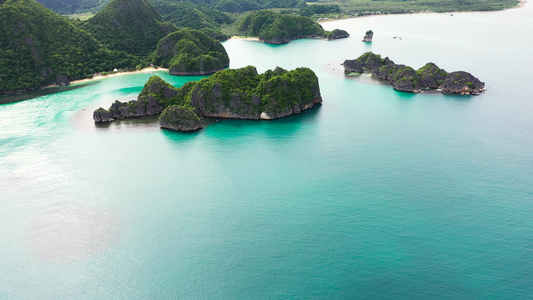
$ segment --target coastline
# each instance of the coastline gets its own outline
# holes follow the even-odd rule
[[[351,16],[343,18],[336,18],[324,20],[317,21],[317,23],[321,24],[335,21],[352,19],[370,17],[382,16],[393,15],[416,14],[424,14],[429,13],[446,14],[448,13],[453,14],[458,13],[481,12],[492,12],[490,11],[461,11],[439,12],[433,12],[420,11],[416,12],[397,13],[375,14],[371,14],[360,16]],[[519,0],[519,3],[514,7],[498,10],[493,10],[496,11],[504,11],[509,9],[524,8],[525,4],[529,1],[527,0]]]
[[[88,78],[72,81],[70,82],[71,86],[73,84],[77,84],[89,82],[102,79],[120,76],[127,75],[137,74],[142,73],[148,73],[156,71],[167,71],[170,69],[162,68],[148,67],[150,68],[145,68],[140,70],[124,72],[119,72],[106,75],[99,75],[95,76],[92,78]]]
[[[238,36],[231,36],[229,40],[248,40],[255,41],[259,41],[261,40],[257,37]]]

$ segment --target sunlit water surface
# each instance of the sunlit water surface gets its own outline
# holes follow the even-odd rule
[[[109,78],[86,87],[0,106],[0,299],[156,299],[345,298],[530,298],[533,292],[533,102],[529,90],[533,77],[533,10],[528,3],[525,8],[491,13],[422,14],[372,17],[324,23],[325,29],[344,28],[353,35],[348,39],[333,41],[308,38],[277,47],[243,39],[224,42],[231,59],[231,69],[255,64],[260,72],[280,66],[289,70],[303,65],[314,70],[319,78],[324,104],[301,114],[274,121],[222,120],[195,134],[162,131],[154,118],[121,121],[106,125],[94,125],[91,112],[100,106],[107,107],[115,100],[134,99],[152,73]],[[340,63],[370,50],[416,68],[431,60],[448,71],[467,70],[486,82],[488,92],[479,96],[401,93],[364,75],[358,78],[345,79]],[[200,77],[174,77],[160,72],[156,73],[176,86]],[[368,28],[375,32],[372,45],[359,42]]]

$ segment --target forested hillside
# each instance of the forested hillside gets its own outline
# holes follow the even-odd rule
[[[219,40],[224,40],[229,37],[221,33],[220,26],[223,24],[229,24],[233,22],[233,19],[227,14],[215,9],[185,1],[167,0],[151,0],[151,2],[165,20],[179,27],[187,27],[200,30],[212,37]]]
[[[168,22],[164,22],[163,18],[153,6],[146,0],[112,0],[108,5],[97,14],[86,22],[82,27],[92,34],[96,39],[100,41],[111,49],[123,51],[139,56],[145,56],[151,54],[155,49],[159,40],[171,32],[177,30],[177,27]]]
[[[84,78],[86,74],[98,71],[131,66],[134,62],[129,55],[108,50],[92,37],[72,24],[65,18],[51,11],[33,0],[0,0],[0,17],[0,92],[37,88],[44,85],[53,84],[67,84],[69,80]]]
[[[194,4],[200,6],[225,12],[241,12],[254,10],[272,8],[295,8],[305,4],[305,2],[301,0],[169,0],[168,3],[181,4],[181,5]],[[105,6],[111,0],[39,0],[40,3],[60,14],[70,14],[86,12],[96,12]],[[160,1],[151,0],[152,4],[159,9],[158,2]]]
[[[96,12],[103,8],[110,0],[40,0],[38,1],[46,7],[60,14],[70,14],[88,12]]]
[[[320,24],[308,17],[297,15],[276,13],[269,10],[253,11],[242,18],[237,27],[240,33],[246,35],[259,37],[259,39],[267,43],[274,44],[279,44],[286,43],[294,39],[310,37],[325,37],[332,39],[348,37],[349,35],[345,30],[337,30],[334,34],[324,30]]]
[[[175,75],[205,75],[214,73],[223,69],[229,66],[229,58],[225,49],[220,42],[211,38],[204,33],[195,29],[185,28],[170,34],[158,42],[157,49],[154,54],[154,65],[164,67],[169,69],[169,73]]]

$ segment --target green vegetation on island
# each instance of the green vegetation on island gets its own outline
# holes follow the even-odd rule
[[[0,93],[31,90],[50,85],[67,85],[73,80],[92,78],[94,73],[104,74],[113,71],[140,69],[151,64],[159,41],[171,32],[178,30],[176,26],[164,21],[157,11],[145,0],[113,0],[101,11],[88,21],[70,20],[55,13],[33,0],[0,0],[0,70]],[[182,70],[174,73],[195,74],[209,74],[228,66],[228,58],[224,48],[220,43],[195,30],[183,29],[188,33],[181,42],[170,45],[172,51],[178,50],[171,55],[172,66],[183,66]]]
[[[0,6],[0,93],[12,91],[33,89],[52,84],[67,85],[69,81],[84,78],[89,74],[103,70],[110,70],[128,67],[135,63],[134,58],[126,54],[108,50],[90,35],[75,26],[65,18],[51,11],[33,0],[6,0]]]
[[[282,14],[267,10],[251,12],[240,21],[237,28],[243,35],[254,36],[267,43],[272,44],[279,44],[286,43],[295,39],[313,37],[321,37],[336,38],[347,37],[347,34],[344,30],[341,35],[332,34],[324,30],[320,24],[308,17],[291,14]]]
[[[460,71],[449,73],[430,62],[419,69],[415,71],[412,67],[395,63],[387,57],[383,59],[381,55],[367,52],[356,59],[352,60],[345,60],[343,63],[346,75],[355,75],[367,71],[371,72],[373,77],[385,80],[390,82],[396,90],[408,92],[420,92],[421,90],[438,89],[445,93],[470,94],[478,95],[484,91],[485,84],[468,72]]]
[[[150,0],[153,5],[165,20],[179,27],[186,27],[199,30],[218,40],[225,40],[229,37],[220,30],[221,25],[230,24],[234,22],[234,21],[229,15],[218,10],[197,4],[185,1],[167,0]]]
[[[172,33],[159,41],[157,48],[154,54],[154,65],[161,66],[169,69],[169,73],[173,75],[205,75],[214,73],[223,69],[229,66],[229,58],[223,46],[218,41],[211,38],[204,33],[194,29],[185,28]]]
[[[499,10],[514,7],[518,4],[519,0],[479,0],[475,1],[459,0],[412,0],[408,1],[386,0],[314,0],[310,1],[294,0],[150,0],[159,11],[160,7],[157,2],[162,1],[175,4],[182,3],[186,5],[191,4],[222,12],[239,13],[253,10],[278,8],[288,9],[305,16],[328,17],[344,17],[357,15],[386,14],[421,12],[431,11],[436,12],[471,11],[484,11]],[[110,0],[71,0],[67,1],[57,0],[38,0],[45,6],[61,14],[73,14],[89,12],[96,12],[106,5]],[[166,13],[160,10],[161,14],[166,17]]]
[[[54,0],[39,0],[38,2],[42,4],[46,7],[60,14],[70,14],[90,12],[96,12],[105,6],[109,1],[109,0]]]
[[[206,6],[225,12],[235,13],[240,12],[256,10],[262,9],[277,8],[294,8],[306,2],[299,0],[190,0],[190,1],[201,5]]]
[[[131,111],[138,112],[156,112],[158,107],[167,109],[175,105],[190,109],[199,117],[211,117],[249,119],[272,119],[284,117],[302,111],[322,102],[318,80],[314,72],[307,68],[300,68],[290,71],[279,68],[258,75],[256,68],[249,66],[244,68],[224,70],[216,73],[212,76],[195,82],[188,82],[180,88],[175,88],[156,76],[151,77],[137,99],[126,103],[116,101],[109,110],[100,108],[93,113],[94,122],[108,122],[122,117],[143,116],[143,114],[132,114]],[[122,113],[121,107],[127,107],[126,113]]]
[[[160,127],[176,131],[192,131],[200,129],[204,127],[201,120],[195,112],[191,108],[177,105],[173,105],[166,108],[163,112],[160,117]]]
[[[96,15],[85,22],[82,27],[92,34],[95,38],[111,49],[122,51],[139,56],[145,56],[150,55],[154,51],[159,40],[177,29],[177,27],[163,20],[161,16],[153,6],[146,0],[112,0],[99,12]]]

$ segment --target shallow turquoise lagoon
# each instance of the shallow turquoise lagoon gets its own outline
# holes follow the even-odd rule
[[[533,80],[533,9],[526,3],[526,8],[492,13],[427,14],[370,17],[324,23],[325,29],[344,28],[353,35],[349,39],[332,41],[308,38],[277,47],[243,39],[224,42],[231,59],[231,69],[254,64],[260,72],[280,66],[289,70],[303,65],[314,70],[319,78],[324,104],[301,114],[274,121],[222,120],[197,133],[179,133],[160,130],[156,119],[125,120],[106,125],[94,125],[91,111],[101,106],[107,107],[115,100],[134,99],[152,73],[108,78],[90,86],[0,106],[0,299],[121,299],[398,298],[419,299],[496,298],[519,299],[533,296],[533,101],[529,89]],[[345,78],[340,63],[370,50],[416,68],[431,60],[448,71],[467,70],[486,82],[488,92],[479,96],[400,93],[363,75],[358,78]],[[177,77],[156,73],[176,86],[201,77]],[[367,29],[375,31],[372,45],[359,42]]]

